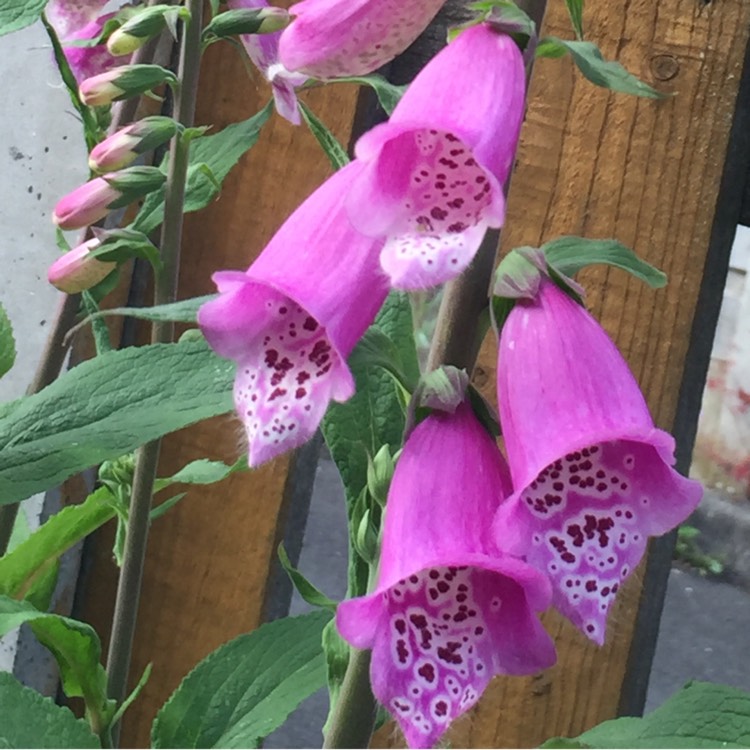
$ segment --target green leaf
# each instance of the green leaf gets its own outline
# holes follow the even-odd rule
[[[578,40],[583,40],[584,35],[583,26],[583,0],[566,0],[566,4],[568,11],[576,36]]]
[[[3,306],[0,303],[0,377],[6,374],[12,367],[15,361],[16,355],[16,350],[14,337],[10,320]]]
[[[18,512],[16,516],[7,547],[6,554],[10,553],[30,536],[32,532],[23,508],[19,508]]]
[[[336,602],[328,597],[307,580],[303,574],[293,566],[282,543],[278,548],[278,555],[282,566],[292,582],[292,583],[304,601],[313,606],[329,610],[335,612],[337,606]]]
[[[174,344],[160,344],[112,351],[77,366],[37,394],[14,401],[3,411],[0,427],[0,504],[11,503],[58,484],[68,477],[90,466],[119,457],[146,442],[201,420],[231,411],[234,364],[216,356],[203,341],[185,341]]]
[[[351,521],[358,498],[367,485],[368,456],[376,455],[383,445],[388,445],[393,453],[400,449],[405,421],[404,411],[396,383],[388,372],[359,355],[356,349],[350,360],[357,387],[355,395],[344,404],[331,404],[321,425],[324,436],[343,481],[346,495],[348,515]],[[414,382],[419,378],[419,371],[414,344],[411,310],[407,295],[393,292],[387,299],[374,324],[380,333],[388,337],[399,352],[402,365],[407,377]],[[349,595],[363,594],[367,585],[368,566],[353,557],[351,563],[357,568],[349,577],[357,582]]]
[[[106,715],[112,711],[111,702],[106,699],[106,674],[100,662],[101,646],[98,636],[90,625],[68,618],[39,611],[26,601],[19,601],[0,594],[0,635],[4,635],[20,625],[28,623],[39,641],[52,653],[59,667],[64,692],[69,697],[83,697],[88,710],[96,714],[102,727]]]
[[[329,612],[317,611],[300,617],[286,618],[268,623],[219,647],[192,670],[158,713],[152,728],[152,747],[157,748],[256,748],[267,735],[282,724],[292,710],[325,683],[325,667],[321,644],[322,630],[331,617]]]
[[[233,473],[248,469],[247,458],[243,455],[233,465],[228,465],[220,461],[214,461],[207,459],[198,459],[188,464],[176,473],[170,477],[157,479],[154,486],[156,492],[176,483],[180,483],[204,485],[211,484],[222,480]]]
[[[627,271],[653,288],[661,288],[667,284],[667,276],[663,272],[641,259],[629,248],[616,240],[608,239],[603,240],[589,239],[572,236],[564,236],[549,242],[542,246],[547,262],[557,271],[567,276],[572,276],[588,265],[595,264],[606,264]]]
[[[0,706],[2,706],[2,722],[0,722],[0,748],[101,748],[98,739],[90,730],[86,722],[76,718],[69,709],[58,705],[51,699],[43,696],[34,690],[21,685],[10,673],[0,672]]]
[[[187,179],[184,212],[188,213],[202,209],[212,201],[216,194],[216,183],[221,184],[238,160],[257,142],[261,129],[271,115],[273,105],[269,102],[264,109],[244,121],[230,125],[216,134],[204,136],[193,141],[190,148],[190,165]],[[147,197],[132,226],[134,230],[149,234],[161,224],[164,214],[164,201],[165,189],[161,188]],[[167,163],[166,157],[160,168],[166,173]]]
[[[339,169],[347,165],[350,161],[349,157],[344,148],[322,121],[320,121],[305,103],[299,100],[299,106],[303,117],[310,130],[317,140],[334,168]]]
[[[376,74],[370,74],[372,75],[337,78],[329,83],[350,82],[368,86],[372,88],[385,112],[390,116],[408,87],[408,84],[404,85],[400,85],[392,84],[383,77]]]
[[[48,0],[0,0],[0,36],[22,29],[34,23],[39,19]]]
[[[44,524],[10,552],[0,559],[0,593],[18,599],[25,598],[30,588],[60,557],[64,552],[105,523],[115,515],[113,495],[106,487],[101,487],[87,497],[85,501],[79,505],[68,506],[49,518]]]
[[[622,718],[604,722],[573,740],[555,738],[540,746],[544,748],[567,747],[620,748],[746,748],[750,745],[750,694],[736,688],[704,682],[692,682],[673,696],[659,708],[642,718]],[[559,744],[562,742],[584,744]]]
[[[569,53],[585,78],[596,85],[610,90],[642,97],[658,99],[668,96],[653,88],[630,73],[617,61],[605,61],[599,49],[593,42],[564,40],[554,37],[546,37],[540,41],[536,51],[536,57],[561,57]]]
[[[102,310],[88,317],[74,328],[73,331],[99,318],[110,316],[123,316],[152,321],[166,321],[186,323],[196,323],[198,310],[205,303],[219,296],[212,294],[172,303],[156,306],[139,308],[125,307]]]

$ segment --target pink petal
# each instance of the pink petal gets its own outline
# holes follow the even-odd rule
[[[368,165],[351,193],[348,206],[353,223],[364,233],[389,235],[383,264],[396,288],[417,289],[432,286],[457,276],[471,261],[488,226],[501,227],[504,218],[505,206],[502,184],[508,179],[523,114],[525,76],[521,53],[511,38],[497,33],[486,26],[478,26],[464,32],[430,62],[416,78],[396,108],[389,122],[365,134],[356,145],[356,156]],[[469,67],[473,73],[468,79],[465,72]]]
[[[500,507],[495,520],[496,541],[547,573],[553,582],[555,606],[596,643],[604,642],[607,613],[620,586],[643,557],[648,537],[663,534],[684,520],[696,507],[703,493],[699,483],[684,478],[672,469],[674,440],[655,428],[638,386],[616,347],[596,321],[548,279],[542,279],[537,299],[518,301],[502,330],[498,371],[498,393],[501,422],[516,492]]]
[[[387,286],[376,262],[382,242],[359,235],[350,224],[343,208],[344,196],[360,165],[352,164],[336,173],[293,213],[246,273],[224,272],[214,275],[221,295],[201,308],[198,320],[208,341],[219,354],[238,361],[235,385],[235,405],[248,437],[250,463],[255,466],[306,441],[315,432],[330,400],[344,401],[354,394],[354,380],[345,362],[352,349],[372,321],[387,295]]]
[[[88,38],[74,36],[98,17],[106,4],[108,0],[49,0],[45,8],[45,14],[61,39],[65,40],[71,38]]]
[[[444,0],[311,0],[303,0],[289,8],[295,19],[282,33],[280,45],[281,60],[288,69],[302,72],[317,78],[332,78],[346,76],[365,75],[393,59],[410,45],[436,15]]]
[[[301,118],[296,95],[296,88],[303,85],[308,80],[306,76],[288,71],[279,61],[279,42],[282,31],[266,34],[246,34],[239,37],[250,59],[267,81],[271,82],[276,108],[280,115],[296,125],[300,124]],[[253,8],[262,8],[269,7],[268,0],[228,0],[227,4],[230,9]]]
[[[343,637],[358,648],[373,648],[371,675],[375,696],[397,719],[411,747],[430,747],[442,736],[451,721],[474,705],[494,674],[527,674],[550,666],[555,660],[554,646],[533,613],[548,606],[550,591],[547,579],[527,564],[499,551],[488,534],[491,517],[507,487],[507,473],[502,455],[465,403],[452,415],[434,413],[417,427],[408,440],[397,465],[388,498],[377,587],[374,593],[339,604],[336,623]]]

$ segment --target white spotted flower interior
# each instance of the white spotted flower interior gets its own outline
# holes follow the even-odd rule
[[[491,519],[501,497],[509,487],[507,468],[492,438],[479,423],[466,402],[453,415],[436,412],[423,421],[409,437],[394,473],[386,509],[378,582],[373,594],[341,603],[336,614],[341,635],[356,648],[372,648],[371,677],[374,694],[398,721],[410,747],[433,747],[452,722],[475,704],[492,677],[497,674],[529,674],[551,666],[555,659],[554,647],[535,614],[549,604],[550,592],[548,579],[523,561],[500,552],[491,539]]]
[[[637,383],[620,353],[596,320],[548,279],[543,277],[536,299],[517,301],[501,332],[498,372],[498,393],[501,421],[515,492],[501,507],[495,519],[496,539],[551,576],[555,607],[593,641],[604,643],[607,614],[621,585],[642,559],[648,538],[665,533],[683,521],[696,507],[703,493],[699,483],[684,478],[673,469],[674,439],[655,427]]]
[[[303,0],[291,6],[290,11],[295,18],[281,36],[280,47],[281,60],[287,69],[323,79],[367,74],[387,63],[406,49],[435,17],[446,0],[330,0]]]
[[[361,165],[353,163],[333,175],[291,215],[247,272],[219,272],[213,276],[221,295],[202,306],[197,319],[210,345],[221,355],[238,362],[234,393],[236,410],[247,434],[250,466],[255,466],[306,442],[316,430],[330,400],[343,401],[353,396],[355,385],[346,360],[359,338],[373,321],[387,294],[387,281],[378,267],[377,255],[382,242],[359,235],[352,227],[343,208],[343,197]]]
[[[521,52],[512,38],[484,24],[465,30],[425,66],[407,90],[387,123],[377,126],[359,139],[355,155],[369,166],[355,185],[347,206],[355,226],[367,234],[388,236],[380,260],[394,287],[413,291],[440,284],[460,274],[470,264],[488,227],[501,227],[506,209],[503,188],[511,170],[524,111],[525,71]]]

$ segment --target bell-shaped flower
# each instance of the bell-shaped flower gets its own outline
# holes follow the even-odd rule
[[[510,173],[524,111],[525,71],[521,52],[512,38],[483,23],[464,31],[427,64],[406,91],[388,122],[376,127],[361,137],[356,146],[356,156],[369,166],[351,194],[348,206],[355,227],[368,234],[388,236],[380,260],[395,288],[410,290],[430,287],[459,275],[471,262],[488,227],[501,227],[505,211],[503,186]]]
[[[474,705],[494,674],[528,675],[551,666],[555,660],[554,646],[535,613],[548,607],[551,594],[548,578],[526,563],[501,551],[492,539],[491,520],[500,500],[510,488],[507,466],[494,441],[477,420],[467,403],[461,404],[453,414],[435,412],[419,424],[408,439],[396,467],[386,505],[378,579],[374,593],[340,603],[336,614],[340,635],[358,649],[372,648],[371,679],[374,695],[394,715],[411,747],[432,747],[454,720]]]
[[[210,345],[222,356],[238,361],[234,392],[236,411],[244,426],[249,444],[249,462],[253,467],[305,442],[313,435],[331,399],[343,402],[352,396],[356,387],[346,361],[358,339],[373,321],[387,294],[387,281],[378,266],[377,256],[382,242],[360,235],[349,223],[343,200],[361,166],[354,162],[333,175],[293,213],[246,272],[220,272],[213,275],[221,296],[201,306],[197,319]]]
[[[340,77],[366,75],[393,59],[414,42],[438,12],[446,0],[318,0],[302,0],[289,8],[294,20],[281,36],[280,47],[281,60],[287,69],[301,72],[313,77],[324,79]]]
[[[74,46],[71,42],[94,39],[102,33],[106,21],[113,17],[115,13],[101,14],[107,0],[50,0],[44,10],[59,38],[69,65],[74,76],[79,83],[89,77],[102,73],[114,66],[127,62],[129,55],[116,57],[111,54],[104,43],[86,47]]]
[[[696,507],[703,493],[700,484],[682,477],[673,468],[674,439],[655,426],[637,383],[616,346],[593,317],[545,276],[534,299],[518,299],[501,332],[498,371],[498,395],[502,428],[515,492],[501,507],[494,522],[497,542],[518,553],[552,578],[555,607],[593,641],[603,644],[607,615],[620,586],[641,560],[649,537],[665,533],[684,520]]]
[[[279,60],[279,42],[282,32],[260,34],[242,34],[240,38],[249,58],[264,77],[271,84],[276,109],[280,115],[295,125],[301,124],[301,117],[296,94],[296,89],[304,84],[309,79],[306,75],[289,71]],[[270,6],[267,0],[227,0],[229,9],[256,8],[265,8]]]

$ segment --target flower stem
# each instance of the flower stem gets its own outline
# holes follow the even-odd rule
[[[125,698],[142,580],[154,483],[160,450],[160,440],[155,440],[141,447],[137,456],[122,568],[118,584],[107,665],[109,696],[119,703]],[[172,141],[165,199],[165,212],[161,238],[161,252],[163,267],[155,281],[154,305],[159,305],[174,301],[177,289],[189,144],[179,135]],[[188,0],[187,6],[191,14],[182,41],[178,74],[179,84],[175,92],[176,119],[185,127],[191,127],[194,120],[201,52],[202,0]],[[152,343],[170,343],[174,334],[174,324],[167,322],[154,323],[152,331]]]
[[[349,662],[330,724],[330,729],[325,738],[323,748],[365,748],[369,746],[377,710],[377,705],[371,689],[369,674],[371,651],[351,648]]]

